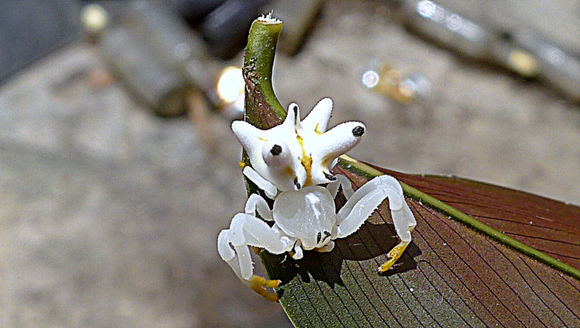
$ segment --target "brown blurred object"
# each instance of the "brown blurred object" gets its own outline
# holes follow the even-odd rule
[[[113,83],[114,81],[114,77],[109,71],[103,70],[94,70],[89,73],[89,81],[91,85],[98,88],[103,87],[104,87]]]
[[[115,22],[110,22],[106,11],[98,5],[90,5],[85,8],[82,18],[87,32],[99,43],[101,52],[119,79],[124,82],[134,95],[160,116],[176,116],[184,114],[191,106],[186,99],[190,90],[197,89],[208,91],[212,88],[212,70],[203,41],[181,21],[179,16],[166,7],[154,2],[145,1],[132,3],[128,11]]]
[[[295,55],[301,48],[316,22],[317,18],[324,6],[324,0],[295,0],[291,1],[283,0],[275,0],[264,8],[270,9],[274,16],[280,19],[284,22],[284,26],[278,46],[279,50],[289,55]]]
[[[425,76],[419,73],[406,73],[394,68],[389,64],[383,64],[377,69],[370,69],[363,72],[361,79],[362,84],[366,87],[390,99],[392,99],[402,104],[409,104],[418,99],[425,99],[430,95],[431,89],[431,84]]]
[[[203,145],[207,150],[211,151],[217,143],[212,136],[210,129],[210,123],[211,115],[210,108],[202,93],[196,89],[192,89],[187,94],[186,99],[188,116],[193,123],[201,140],[203,141]]]
[[[553,41],[530,28],[519,25],[504,27],[494,25],[489,18],[480,18],[478,22],[459,12],[442,5],[440,1],[420,0],[404,0],[399,3],[401,7],[400,14],[402,21],[408,28],[461,54],[477,60],[491,62],[502,66],[526,78],[533,78],[537,77],[553,86],[565,96],[575,101],[580,101],[580,56],[558,45]],[[490,8],[494,5],[489,3],[481,3],[482,11],[486,5]]]

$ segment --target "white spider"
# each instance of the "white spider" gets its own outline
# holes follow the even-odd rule
[[[365,132],[365,126],[359,122],[346,122],[326,131],[332,108],[332,99],[324,98],[313,109],[305,119],[300,121],[299,107],[293,103],[289,105],[287,117],[282,124],[267,130],[261,130],[243,121],[233,121],[232,129],[249,156],[251,166],[244,167],[243,174],[263,191],[267,197],[274,200],[272,211],[261,195],[252,194],[246,202],[245,212],[236,214],[231,221],[230,228],[222,230],[218,237],[218,251],[223,260],[227,262],[240,279],[259,294],[272,301],[277,301],[277,296],[266,291],[265,287],[277,287],[280,282],[253,275],[253,265],[248,246],[263,248],[274,254],[289,253],[293,259],[303,258],[303,250],[315,250],[321,252],[330,252],[334,246],[333,240],[346,237],[357,231],[383,200],[388,199],[394,225],[401,242],[388,253],[389,260],[378,269],[382,272],[388,270],[402,254],[411,240],[411,233],[416,224],[415,219],[404,199],[402,188],[396,179],[387,175],[375,177],[354,192],[348,179],[341,175],[332,175],[330,171],[337,161],[337,157],[354,147]],[[334,199],[340,185],[348,201],[336,214]],[[262,218],[256,217],[256,211]]]

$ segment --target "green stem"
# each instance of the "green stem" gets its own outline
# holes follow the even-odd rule
[[[275,54],[278,39],[283,26],[282,21],[269,17],[260,17],[253,22],[250,29],[247,46],[245,51],[243,73],[246,84],[245,94],[246,120],[253,125],[262,129],[270,128],[280,123],[282,119],[286,116],[286,113],[275,95],[272,84],[272,70]]]
[[[244,78],[246,82],[246,120],[256,126],[263,129],[270,128],[280,123],[286,115],[273,90],[271,78],[276,46],[283,24],[280,20],[264,17],[255,20],[250,29],[244,61]],[[429,206],[510,247],[576,278],[580,280],[580,274],[579,270],[525,244],[513,239],[483,223],[452,207],[408,185],[401,183],[406,195],[421,201],[425,205]],[[367,165],[347,156],[341,156],[339,164],[344,167],[370,178],[383,174],[383,173]],[[254,187],[248,190],[254,191]]]

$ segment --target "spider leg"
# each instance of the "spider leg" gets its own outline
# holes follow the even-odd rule
[[[351,197],[354,192],[352,188],[352,184],[351,183],[346,176],[338,174],[336,176],[335,174],[336,180],[332,182],[327,185],[327,188],[331,194],[333,199],[335,198],[338,192],[338,188],[341,187],[344,195],[347,200]]]
[[[278,300],[276,294],[267,292],[264,288],[277,287],[281,281],[275,280],[266,280],[265,278],[253,275],[253,263],[250,254],[249,246],[253,246],[263,248],[274,254],[280,254],[289,251],[294,244],[294,240],[282,234],[280,230],[271,227],[262,220],[250,215],[243,213],[238,213],[233,218],[229,229],[222,230],[218,236],[218,252],[222,258],[245,284],[259,294],[269,300],[274,301]]]
[[[379,267],[379,272],[385,272],[390,269],[393,265],[401,256],[411,241],[411,234],[416,225],[416,222],[413,214],[405,201],[403,201],[403,207],[399,213],[391,211],[393,220],[397,234],[401,240],[388,254],[389,259]],[[397,215],[397,220],[395,215]]]
[[[330,241],[329,243],[324,246],[320,248],[315,248],[315,252],[316,251],[320,253],[325,253],[330,252],[334,249],[335,245],[334,241]]]
[[[259,188],[264,191],[267,197],[271,199],[275,198],[277,194],[277,190],[276,186],[258,174],[253,168],[249,166],[245,166],[243,170],[243,174]]]
[[[294,246],[292,251],[290,252],[290,256],[295,260],[299,260],[303,258],[303,249],[302,249],[300,241],[297,241]]]
[[[407,246],[411,241],[411,233],[416,225],[415,219],[404,198],[402,189],[398,181],[392,177],[387,175],[383,175],[374,178],[358,189],[354,193],[340,210],[337,215],[337,234],[335,238],[343,238],[357,231],[379,205],[388,197],[392,217],[396,232],[401,242],[388,253],[389,260],[380,267],[378,271],[385,272],[400,258]]]
[[[261,217],[261,218],[267,221],[273,221],[273,214],[264,198],[257,194],[251,194],[248,199],[245,206],[245,213],[255,217],[256,211]]]

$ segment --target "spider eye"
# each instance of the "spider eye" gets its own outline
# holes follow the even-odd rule
[[[279,155],[282,151],[282,147],[280,145],[276,144],[270,149],[270,153],[275,156]]]
[[[355,137],[359,137],[363,135],[365,131],[364,127],[360,126],[355,126],[357,127],[353,128],[352,133]]]
[[[264,144],[262,150],[262,156],[265,162],[268,166],[275,167],[281,167],[290,164],[291,160],[290,152],[287,145],[281,141],[269,141]]]

